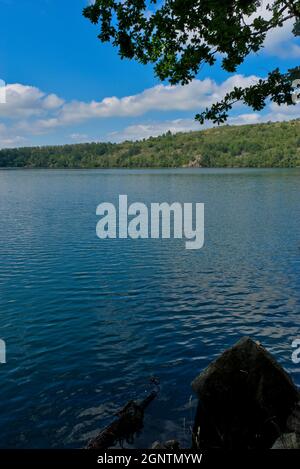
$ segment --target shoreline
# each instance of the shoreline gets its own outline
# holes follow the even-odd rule
[[[36,171],[40,170],[59,171],[92,171],[99,170],[103,171],[122,170],[146,171],[157,170],[185,170],[191,173],[198,170],[204,170],[202,171],[213,170],[271,170],[295,170],[300,169],[300,166],[283,166],[279,167],[267,166],[252,167],[248,166],[222,166],[200,167],[195,167],[179,166],[173,167],[171,166],[167,167],[163,166],[159,167],[116,167],[104,167],[82,168],[70,167],[60,168],[38,167],[0,167],[0,171],[11,171],[15,170],[22,171]]]
[[[242,338],[213,361],[192,381],[191,386],[198,399],[198,404],[191,433],[191,443],[189,448],[182,447],[180,441],[175,439],[153,442],[151,449],[175,451],[188,449],[196,451],[219,450],[257,450],[280,449],[300,449],[300,391],[288,373],[260,343],[246,336]],[[148,431],[144,426],[144,415],[147,407],[160,393],[160,384],[158,378],[153,378],[153,391],[143,400],[129,401],[117,414],[117,418],[88,442],[86,449],[104,451],[113,448],[121,442],[131,440],[133,444],[135,436],[142,431]]]

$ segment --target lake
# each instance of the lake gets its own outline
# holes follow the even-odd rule
[[[190,384],[194,377],[226,348],[246,334],[262,342],[286,368],[299,386],[300,382],[299,366],[292,363],[292,341],[299,336],[300,275],[300,169],[169,169],[161,170],[0,170],[0,338],[6,341],[7,363],[0,365],[1,394],[0,407],[0,448],[73,448],[85,446],[90,437],[110,422],[115,412],[130,399],[143,397],[150,388],[150,376],[159,376],[161,386],[159,398],[147,409],[144,432],[135,440],[135,447],[147,447],[157,439],[178,438],[183,444],[189,442],[195,406]],[[96,207],[103,201],[117,203],[118,194],[127,194],[130,202],[201,202],[205,204],[205,246],[200,250],[185,250],[183,240],[133,240],[129,239],[101,240],[96,236]]]

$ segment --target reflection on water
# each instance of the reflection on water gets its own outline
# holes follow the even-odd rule
[[[0,336],[7,344],[7,365],[0,365],[1,393],[0,410],[1,428],[0,447],[81,447],[100,428],[107,424],[118,408],[132,398],[143,397],[149,388],[149,378],[153,375],[160,376],[161,394],[148,410],[145,422],[145,430],[135,443],[142,448],[148,446],[156,439],[178,438],[187,443],[194,410],[190,382],[213,358],[243,335],[250,335],[261,341],[293,375],[296,382],[300,385],[299,373],[291,360],[293,339],[299,337],[300,237],[300,170],[239,170],[61,171],[0,171]],[[181,240],[99,240],[96,236],[96,206],[103,201],[116,202],[119,194],[128,194],[129,202],[204,202],[206,212],[205,247],[199,251],[186,251]]]

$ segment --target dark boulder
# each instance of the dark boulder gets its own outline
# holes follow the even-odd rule
[[[212,448],[235,449],[254,449],[271,448],[277,438],[285,431],[287,420],[299,398],[299,393],[289,376],[270,354],[259,344],[248,338],[243,338],[235,345],[225,352],[193,381],[192,386],[199,398],[199,402],[193,432],[193,446],[202,450]]]

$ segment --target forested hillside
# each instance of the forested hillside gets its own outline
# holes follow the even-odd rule
[[[9,149],[0,150],[0,167],[50,168],[91,168],[136,167],[175,167],[190,166],[213,167],[293,167],[300,166],[300,119],[292,121],[287,122],[237,126],[224,126],[206,130],[172,135],[170,132],[160,137],[134,142],[124,142],[120,144],[106,143],[90,143],[71,145]]]

